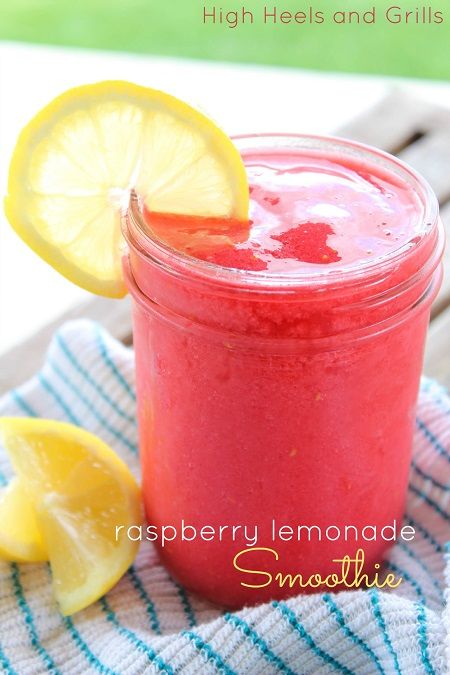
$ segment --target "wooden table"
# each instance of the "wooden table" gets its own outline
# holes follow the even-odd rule
[[[374,107],[337,131],[339,135],[371,144],[397,155],[418,170],[431,184],[439,199],[443,223],[450,229],[450,110],[418,99],[414,99],[399,91],[391,94]],[[129,298],[122,300],[113,300],[97,298],[71,310],[27,340],[0,357],[0,393],[8,390],[30,377],[40,366],[52,334],[64,321],[76,318],[85,317],[97,320],[118,339],[127,344],[131,344],[131,315]],[[425,362],[425,373],[450,388],[450,246],[446,249],[444,282],[432,309],[432,319],[428,337]]]

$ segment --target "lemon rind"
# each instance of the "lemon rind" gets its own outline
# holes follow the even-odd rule
[[[27,174],[28,159],[33,150],[52,128],[56,120],[72,107],[75,111],[85,100],[87,106],[104,96],[106,101],[113,93],[116,98],[122,96],[128,103],[132,97],[149,109],[150,100],[154,106],[161,106],[184,122],[191,122],[208,140],[210,145],[221,159],[233,169],[228,173],[233,182],[234,210],[229,217],[246,220],[248,216],[249,197],[246,172],[238,150],[222,130],[210,119],[188,104],[165,92],[120,80],[110,80],[99,83],[84,85],[70,89],[57,97],[40,111],[21,131],[11,161],[8,180],[8,193],[5,199],[5,213],[14,230],[24,242],[34,250],[37,254],[69,280],[88,291],[111,298],[123,298],[127,292],[122,276],[115,276],[108,280],[101,280],[83,270],[80,266],[69,260],[59,248],[41,236],[30,220],[30,214],[25,215],[26,211],[22,203],[27,201],[27,188],[23,184]],[[117,227],[120,227],[119,213]]]

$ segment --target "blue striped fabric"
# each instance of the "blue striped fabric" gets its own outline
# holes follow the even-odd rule
[[[386,565],[405,581],[393,592],[375,590],[307,595],[228,614],[187,592],[169,577],[150,546],[143,547],[129,572],[100,602],[70,618],[61,617],[52,598],[49,566],[0,563],[0,673],[19,675],[50,673],[70,674],[132,675],[136,673],[259,675],[282,673],[305,675],[319,673],[429,675],[450,674],[450,400],[443,389],[428,379],[422,383],[417,419],[414,452],[405,522],[416,529],[414,541],[398,543],[391,551]],[[132,352],[115,341],[94,322],[78,321],[65,325],[54,337],[43,368],[31,381],[0,399],[0,414],[45,417],[64,420],[84,427],[104,438],[124,459],[139,478],[133,358]],[[5,454],[0,447],[0,486],[6,484],[12,473]]]

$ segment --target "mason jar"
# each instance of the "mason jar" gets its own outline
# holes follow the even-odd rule
[[[128,248],[124,263],[128,287],[132,296],[143,495],[148,522],[157,528],[171,524],[178,534],[169,542],[156,541],[162,560],[172,575],[187,588],[225,606],[236,607],[295,594],[302,590],[297,583],[280,584],[278,574],[326,575],[338,571],[336,561],[364,549],[366,570],[376,569],[391,541],[380,533],[385,526],[401,528],[409,472],[416,405],[430,307],[440,285],[443,236],[436,197],[424,180],[401,161],[380,151],[346,140],[307,136],[263,135],[235,139],[243,158],[304,153],[345,162],[357,162],[407,186],[419,205],[412,240],[368,261],[357,261],[330,271],[326,266],[301,266],[288,274],[230,268],[195,258],[173,248],[151,232],[135,194],[122,221]],[[365,526],[377,536],[363,537]],[[190,526],[182,537],[182,524]]]

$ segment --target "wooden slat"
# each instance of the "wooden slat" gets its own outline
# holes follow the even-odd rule
[[[450,306],[450,201],[441,208],[441,216],[447,236],[447,240],[443,258],[444,274],[442,286],[434,303],[432,309],[432,320],[447,307]],[[450,344],[449,346],[449,360],[450,358]]]
[[[424,370],[426,375],[434,378],[450,390],[450,307],[449,307],[431,322],[428,334],[427,341]]]
[[[449,302],[450,294],[450,245],[447,244],[444,255],[444,275],[442,287],[432,308],[432,318],[427,337],[424,370],[425,374],[435,379],[445,386],[450,390],[450,306]],[[450,201],[441,209],[441,215],[446,231],[450,233]]]
[[[400,89],[395,89],[377,105],[342,127],[337,131],[338,135],[372,145],[395,154],[401,151],[419,136],[444,126],[450,124],[450,111],[443,107],[413,98]]]
[[[31,377],[41,366],[52,335],[66,321],[82,318],[88,318],[99,322],[115,337],[126,344],[131,344],[131,312],[130,299],[114,300],[103,298],[96,298],[82,304],[67,312],[28,339],[13,348],[0,357],[0,394],[5,392]]]
[[[420,173],[429,182],[441,204],[445,203],[450,197],[450,118],[447,126],[429,133],[399,153],[399,157],[410,165]]]

